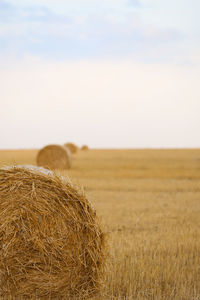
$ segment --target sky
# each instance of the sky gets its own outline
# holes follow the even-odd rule
[[[199,16],[200,0],[72,0],[0,0],[0,125],[1,131],[0,148],[38,148],[52,143],[63,144],[69,141],[80,145],[87,144],[92,148],[189,148],[200,147],[200,20]]]

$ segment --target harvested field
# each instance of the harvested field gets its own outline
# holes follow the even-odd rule
[[[74,158],[73,168],[68,171],[59,171],[64,176],[69,176],[76,183],[84,187],[87,196],[94,206],[105,225],[108,231],[110,255],[108,259],[108,265],[105,282],[100,295],[94,300],[106,299],[111,300],[142,300],[146,299],[157,300],[196,300],[200,299],[200,149],[195,150],[101,150],[79,151]],[[0,166],[8,164],[35,164],[36,150],[19,150],[15,151],[0,151]]]

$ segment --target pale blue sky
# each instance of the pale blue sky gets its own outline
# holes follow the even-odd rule
[[[0,105],[3,114],[0,120],[1,128],[6,123],[7,130],[1,138],[0,148],[25,147],[40,147],[49,142],[60,143],[71,140],[80,144],[87,143],[94,147],[200,147],[199,122],[200,100],[199,84],[200,68],[200,0],[72,0],[0,0],[0,80],[2,84],[0,91]]]
[[[34,55],[49,59],[82,59],[95,57],[100,58],[107,58],[111,57],[122,58],[125,56],[136,57],[146,62],[158,60],[158,62],[162,61],[175,60],[179,57],[180,48],[182,48],[182,62],[187,63],[189,58],[195,50],[195,45],[199,47],[200,24],[198,13],[200,9],[199,1],[195,0],[178,0],[174,1],[154,0],[77,0],[70,1],[56,0],[0,0],[0,52],[4,55],[8,53],[15,56]],[[168,48],[173,48],[170,52]]]

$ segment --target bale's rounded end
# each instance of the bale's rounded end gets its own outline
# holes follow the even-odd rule
[[[71,159],[69,150],[67,148],[60,145],[47,145],[38,152],[36,162],[37,160],[37,165],[40,166],[51,169],[69,169],[71,166]]]
[[[69,151],[73,154],[77,153],[78,149],[78,148],[75,144],[71,143],[67,143],[63,145],[68,149],[69,149]]]
[[[36,168],[17,166],[0,169],[0,297],[5,299],[85,299],[97,293],[103,272],[104,260],[104,234],[99,223],[94,210],[84,194],[67,181],[57,176],[52,172],[48,173]]]
[[[81,150],[86,151],[90,150],[88,149],[90,148],[86,145],[83,145],[81,148]]]

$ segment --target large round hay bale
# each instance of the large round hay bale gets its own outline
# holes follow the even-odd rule
[[[104,262],[104,235],[98,222],[95,212],[84,194],[67,181],[51,172],[42,168],[16,166],[0,169],[0,298],[5,299],[85,299],[95,294],[98,290],[102,274]]]
[[[78,150],[78,148],[75,144],[71,143],[68,143],[64,144],[65,147],[69,149],[72,154],[76,153]]]
[[[81,150],[86,151],[90,150],[88,149],[90,148],[86,145],[83,145],[81,148]]]
[[[60,145],[47,145],[38,152],[37,157],[37,164],[38,166],[42,166],[46,168],[55,169],[69,169],[71,166],[71,159],[69,150],[67,148]]]

